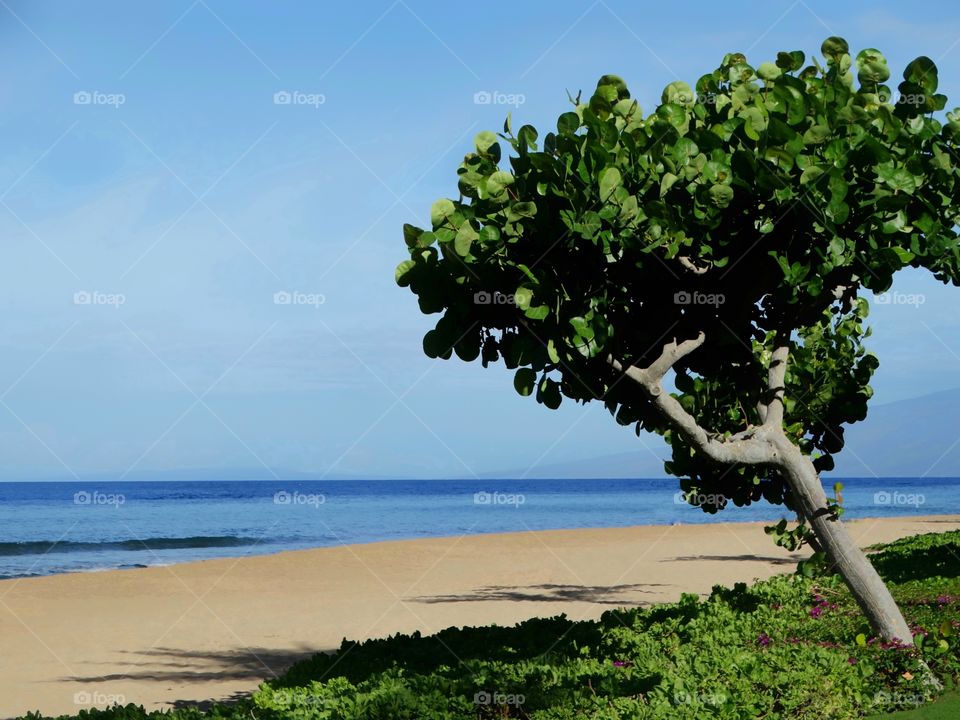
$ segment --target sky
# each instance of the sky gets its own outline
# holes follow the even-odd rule
[[[617,426],[600,406],[564,404],[556,413],[513,393],[508,370],[423,357],[421,336],[436,320],[420,314],[413,294],[394,285],[393,268],[406,256],[401,224],[428,225],[431,202],[456,193],[456,169],[480,129],[500,130],[505,116],[546,129],[568,108],[567,91],[589,93],[605,72],[623,76],[645,111],[656,107],[663,86],[677,78],[693,83],[733,50],[758,64],[785,49],[817,53],[825,36],[844,35],[854,49],[879,47],[896,75],[915,55],[930,55],[940,67],[940,90],[960,105],[960,18],[952,2],[820,2],[639,3],[616,0],[468,4],[414,0],[343,3],[180,0],[146,3],[0,0],[0,124],[0,310],[0,480],[85,477],[136,478],[177,470],[308,473],[315,477],[450,477],[535,467],[663,445]],[[959,292],[913,272],[897,278],[893,303],[873,305],[871,347],[881,358],[874,403],[888,403],[960,386],[960,318],[954,310]]]

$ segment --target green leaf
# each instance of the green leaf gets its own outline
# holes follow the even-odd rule
[[[434,358],[449,357],[451,350],[450,344],[437,329],[429,330],[424,336],[423,341],[423,349],[425,354],[429,357]]]
[[[539,385],[536,399],[541,403],[550,409],[556,409],[560,406],[562,398],[560,393],[559,386],[555,381],[550,378],[544,378]]]
[[[492,131],[486,130],[477,134],[475,138],[475,145],[477,153],[483,156],[490,154],[492,148],[498,145],[498,140],[496,135]]]
[[[696,101],[696,96],[688,83],[681,81],[674,81],[666,86],[662,93],[661,98],[661,103],[672,103],[686,107],[690,107],[694,105]]]
[[[551,362],[556,364],[560,362],[560,357],[558,351],[557,353],[556,345],[552,337],[547,344],[547,353],[549,358]]]
[[[861,84],[869,84],[874,85],[885,82],[890,76],[890,72],[885,58],[880,51],[872,48],[862,50],[857,56],[856,61],[858,72],[858,79]]]
[[[767,82],[772,82],[782,74],[782,70],[777,64],[769,62],[763,62],[757,69],[757,75],[763,80]]]
[[[840,37],[835,36],[831,36],[822,43],[821,50],[821,54],[831,62],[837,62],[842,55],[849,53],[849,46],[846,40]]]
[[[528,396],[532,393],[536,383],[536,372],[530,368],[524,367],[517,370],[514,377],[514,387],[518,394],[522,396]]]
[[[431,220],[435,228],[443,224],[445,220],[455,213],[455,208],[454,204],[450,199],[443,198],[435,202],[431,209]]]
[[[524,201],[526,202],[518,202],[513,204],[510,209],[512,213],[518,217],[532,218],[536,215],[537,209],[536,205],[532,202]]]
[[[412,260],[405,260],[398,265],[395,271],[395,280],[398,285],[402,287],[405,287],[409,285],[410,281],[408,274],[417,264]]]
[[[524,287],[518,287],[514,295],[514,300],[518,308],[522,310],[529,308],[533,297],[533,291],[529,288]]]
[[[464,222],[458,231],[454,241],[454,248],[457,254],[463,257],[469,254],[472,243],[479,238],[479,233],[475,230],[470,222]]]
[[[938,70],[936,64],[928,57],[924,56],[920,56],[908,64],[904,71],[903,76],[905,81],[912,83],[922,88],[925,93],[931,95],[937,90],[938,84]]]
[[[825,171],[824,167],[817,165],[810,165],[803,170],[800,177],[800,184],[805,185],[816,182],[824,173]]]
[[[759,140],[760,134],[767,126],[767,120],[763,112],[754,106],[743,109],[739,114],[744,120],[744,132],[752,140]]]
[[[719,208],[724,208],[728,206],[733,199],[734,195],[733,189],[728,185],[715,184],[709,189],[709,194],[712,204]]]
[[[830,126],[819,124],[815,124],[807,129],[803,136],[803,140],[805,144],[820,144],[826,141],[832,133]]]
[[[622,185],[622,176],[619,169],[612,166],[604,168],[600,173],[599,177],[600,191],[601,199],[605,201],[609,199],[614,190]]]
[[[566,112],[559,117],[557,123],[557,127],[559,135],[574,135],[580,127],[581,121],[579,115],[574,112]]]
[[[776,65],[786,72],[794,72],[802,67],[805,60],[805,54],[801,51],[793,51],[789,52],[778,52]]]
[[[678,180],[678,177],[672,173],[668,172],[662,176],[660,186],[660,196],[663,197],[666,193]]]
[[[914,254],[901,247],[895,246],[891,248],[903,264],[908,264],[915,258]]]
[[[418,245],[420,238],[424,231],[412,225],[404,223],[403,230],[404,239],[408,247],[414,247]]]
[[[524,313],[526,317],[535,320],[540,320],[544,319],[548,316],[550,311],[548,306],[543,305],[527,308]]]
[[[498,171],[493,173],[490,177],[486,179],[486,187],[487,191],[492,197],[500,194],[508,187],[514,184],[515,178],[512,173],[503,171]]]
[[[501,234],[500,229],[496,226],[491,224],[486,224],[481,230],[479,236],[480,241],[486,243],[499,241]]]

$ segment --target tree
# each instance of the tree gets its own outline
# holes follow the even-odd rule
[[[679,477],[689,499],[708,511],[765,500],[794,510],[844,579],[877,633],[911,643],[910,629],[881,579],[849,534],[819,480],[843,446],[844,425],[864,419],[877,358],[865,350],[866,291],[887,292],[898,269],[926,267],[941,281],[957,284],[960,273],[958,156],[960,109],[936,119],[948,99],[937,93],[937,67],[923,56],[907,65],[896,96],[886,84],[890,73],[881,52],[868,48],[852,59],[846,41],[832,36],[821,45],[825,66],[795,50],[754,68],[741,53],[728,54],[718,69],[698,80],[695,93],[684,81],[668,84],[655,111],[645,116],[620,77],[605,75],[587,102],[578,96],[538,147],[538,131],[526,124],[514,135],[509,116],[499,137],[513,149],[508,169],[501,168],[501,143],[492,132],[481,132],[458,170],[459,200],[439,199],[431,209],[431,230],[403,227],[410,256],[397,267],[396,281],[416,293],[423,313],[444,313],[422,341],[427,356],[502,363],[515,371],[515,390],[555,409],[564,397],[578,402],[601,401],[620,424],[661,434],[672,448],[666,471]]]

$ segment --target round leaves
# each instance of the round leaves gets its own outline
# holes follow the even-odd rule
[[[858,80],[862,85],[869,84],[877,84],[885,82],[890,76],[890,72],[885,58],[880,51],[872,48],[862,50],[857,56],[856,61],[858,73]]]
[[[849,46],[846,40],[840,37],[835,36],[831,36],[824,41],[821,47],[821,53],[827,59],[829,64],[833,65],[839,62],[843,56],[849,53]]]

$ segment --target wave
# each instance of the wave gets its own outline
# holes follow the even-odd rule
[[[263,542],[257,538],[227,535],[223,536],[159,537],[116,541],[46,541],[0,542],[0,557],[70,553],[78,552],[117,551],[126,552],[207,548],[237,547],[253,545]]]

